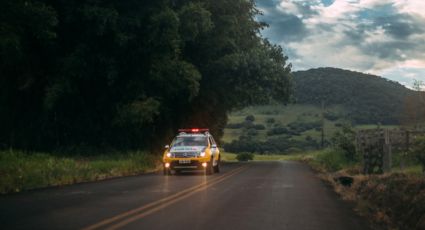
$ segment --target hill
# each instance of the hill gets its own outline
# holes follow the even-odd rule
[[[407,97],[413,94],[413,91],[398,83],[378,76],[340,69],[334,68],[319,68],[302,71],[294,72],[295,92],[295,97],[298,104],[307,104],[320,106],[323,100],[325,106],[339,105],[346,108],[348,118],[358,124],[374,124],[378,123],[387,124],[398,124],[401,120],[404,107],[404,102]]]
[[[320,148],[322,139],[321,132],[323,124],[324,134],[324,145],[329,145],[332,137],[345,124],[351,125],[356,129],[383,127],[394,128],[400,125],[418,125],[420,121],[425,115],[424,106],[419,104],[424,103],[425,94],[420,95],[398,83],[373,75],[333,68],[321,68],[294,72],[295,96],[296,104],[286,106],[279,104],[255,106],[251,106],[229,114],[228,121],[222,140],[226,151],[235,152],[284,153],[290,153]],[[322,101],[324,106],[322,110]]]

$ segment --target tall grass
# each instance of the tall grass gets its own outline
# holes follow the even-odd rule
[[[46,153],[34,153],[28,154],[21,151],[10,150],[12,151],[0,151],[0,193],[20,192],[19,191],[50,186],[70,184],[79,182],[92,181],[113,177],[138,174],[155,168],[159,160],[157,156],[138,151],[126,153],[95,156],[90,157],[74,156],[59,156]]]

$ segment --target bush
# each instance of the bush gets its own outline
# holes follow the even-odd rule
[[[254,154],[250,153],[239,153],[238,155],[237,153],[236,159],[239,161],[246,161],[253,160],[254,158]]]
[[[343,125],[342,130],[335,133],[332,139],[333,146],[337,149],[342,151],[347,159],[347,160],[351,161],[355,161],[356,159],[355,135],[355,131],[348,125]]]
[[[422,167],[422,170],[425,174],[425,137],[419,137],[414,141],[413,146],[411,151],[416,160],[420,163]]]
[[[247,130],[246,133],[247,136],[254,136],[258,135],[258,132],[255,128],[251,128]]]
[[[278,128],[273,128],[266,132],[268,133],[265,133],[269,136],[284,134],[288,133],[288,132],[287,128],[283,127],[276,127]]]
[[[275,119],[273,118],[267,118],[266,121],[267,124],[271,124],[275,123]]]
[[[315,161],[325,168],[327,171],[331,171],[332,172],[337,171],[341,169],[345,166],[349,165],[349,161],[345,158],[344,153],[341,152],[334,149],[326,149],[318,154],[315,159]]]
[[[245,121],[254,122],[255,121],[255,117],[252,115],[248,115],[245,119]]]
[[[266,128],[264,125],[260,124],[255,124],[253,127],[254,129],[259,130],[265,130]]]
[[[329,112],[328,112],[324,114],[324,116],[327,120],[331,121],[335,121],[339,119],[339,116],[337,114]]]
[[[226,128],[231,129],[238,129],[243,128],[243,123],[230,123],[226,125]]]

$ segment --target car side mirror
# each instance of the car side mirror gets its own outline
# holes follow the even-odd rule
[[[217,148],[217,145],[216,144],[212,144],[211,147],[212,148]]]
[[[169,145],[165,145],[164,149],[165,147],[165,149],[169,149]]]

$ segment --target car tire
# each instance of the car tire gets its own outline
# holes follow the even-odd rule
[[[214,166],[214,171],[215,173],[219,173],[220,171],[220,163],[221,161],[220,156],[217,162],[217,164],[218,165]]]
[[[214,172],[213,161],[212,157],[211,159],[205,170],[206,170],[206,174],[208,175],[212,175]]]

